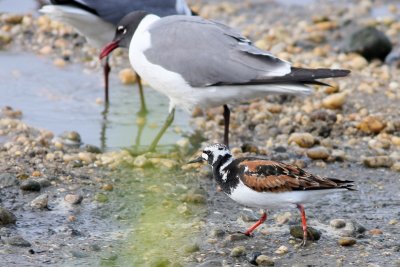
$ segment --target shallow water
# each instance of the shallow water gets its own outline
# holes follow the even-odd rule
[[[0,0],[0,12],[5,12],[22,13],[35,12],[37,8],[37,4],[35,1],[31,0]]]
[[[0,90],[1,94],[0,107],[7,105],[23,111],[23,120],[30,125],[51,130],[57,135],[65,131],[75,130],[79,132],[84,143],[95,145],[108,149],[113,149],[130,146],[136,144],[139,128],[136,122],[138,118],[136,113],[140,107],[137,85],[124,86],[120,84],[116,72],[111,72],[110,97],[111,101],[107,115],[103,113],[104,108],[103,104],[96,104],[96,98],[103,99],[102,71],[90,72],[83,70],[82,66],[76,65],[69,65],[62,69],[54,66],[49,58],[41,57],[32,54],[8,52],[2,51],[0,55]],[[144,126],[140,141],[140,145],[148,145],[156,134],[163,123],[168,112],[168,99],[149,88],[145,88],[145,95],[148,107],[150,111],[146,119],[148,123]],[[173,144],[182,137],[176,130],[191,131],[188,123],[189,115],[178,110],[175,117],[175,122],[160,141],[160,145],[168,145]]]

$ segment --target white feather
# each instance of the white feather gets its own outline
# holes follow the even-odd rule
[[[76,31],[85,36],[88,42],[93,46],[97,48],[102,48],[106,44],[111,41],[114,35],[115,31],[115,27],[110,23],[106,22],[97,16],[91,13],[81,9],[69,6],[65,6],[45,5],[39,11],[42,13],[46,14],[53,19],[60,21],[73,27]]]
[[[251,207],[255,207],[264,209],[277,207],[294,206],[297,204],[301,204],[318,201],[322,196],[330,194],[337,192],[346,191],[346,189],[337,189],[315,190],[294,191],[286,192],[279,192],[275,193],[265,192],[259,192],[255,191],[244,185],[242,181],[240,181],[237,187],[233,190],[229,196],[231,198],[235,201],[243,205]]]

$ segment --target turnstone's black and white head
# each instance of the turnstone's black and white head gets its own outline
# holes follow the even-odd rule
[[[342,180],[317,176],[307,172],[301,169],[296,166],[259,157],[245,157],[234,159],[230,151],[225,145],[219,144],[215,144],[206,147],[203,151],[201,156],[192,162],[197,162],[206,161],[213,167],[213,176],[224,192],[231,198],[241,204],[252,207],[265,208],[284,206],[296,206],[301,212],[304,233],[303,238],[304,245],[307,238],[307,226],[303,203],[318,201],[324,195],[339,191],[352,190],[352,181]],[[266,214],[265,212],[259,221],[244,233],[248,235],[257,228],[260,224],[266,220]]]

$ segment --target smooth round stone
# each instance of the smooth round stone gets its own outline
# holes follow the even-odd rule
[[[0,207],[0,225],[15,224],[17,220],[16,216],[11,212],[7,210],[4,208]]]
[[[357,243],[356,239],[349,237],[343,237],[338,240],[338,244],[342,246],[352,246]]]
[[[41,186],[39,182],[32,180],[27,180],[21,183],[23,184],[20,185],[20,189],[26,191],[39,191],[41,190]]]

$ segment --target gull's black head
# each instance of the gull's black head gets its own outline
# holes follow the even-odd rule
[[[118,47],[129,48],[129,46],[133,36],[137,29],[140,23],[143,19],[148,13],[144,11],[135,11],[130,13],[123,17],[117,25],[115,35],[113,41],[107,45],[103,48],[100,55],[100,60],[106,56],[112,52],[112,51]]]

